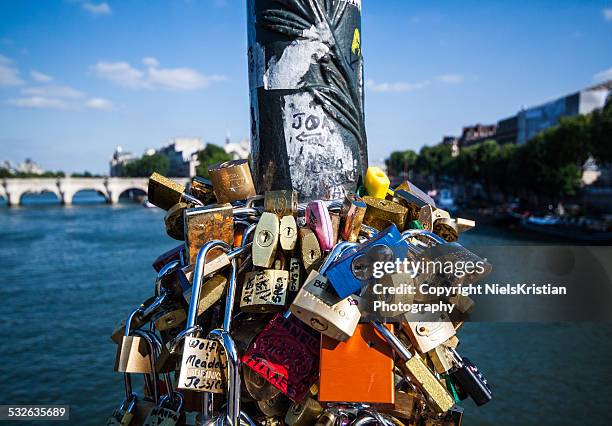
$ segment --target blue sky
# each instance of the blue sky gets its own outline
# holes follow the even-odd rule
[[[248,136],[249,130],[245,3],[241,0],[159,1],[0,0],[0,160],[22,161],[29,156],[50,170],[108,172],[108,161],[116,144],[138,154],[175,136],[197,136],[221,145],[227,131],[235,140]],[[371,161],[379,161],[395,149],[415,149],[438,142],[444,134],[459,134],[462,126],[479,122],[493,122],[515,113],[523,105],[534,105],[577,90],[612,76],[612,3],[608,1],[456,1],[418,2],[403,0],[363,0],[362,45],[365,60],[367,128]]]

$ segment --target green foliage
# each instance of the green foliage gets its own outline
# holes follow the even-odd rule
[[[410,150],[404,151],[398,151],[392,152],[389,158],[385,160],[386,165],[388,171],[390,175],[396,176],[403,172],[406,173],[413,168],[416,162],[418,155],[414,151]]]
[[[208,170],[209,166],[231,160],[233,158],[223,150],[224,149],[216,145],[208,143],[205,148],[198,153],[198,159],[200,164],[196,167],[196,174],[204,178],[209,178]]]
[[[157,153],[152,155],[146,155],[135,161],[128,163],[125,167],[123,173],[123,177],[149,177],[153,172],[157,172],[165,176],[169,173],[170,165],[169,158],[162,154]]]
[[[441,144],[433,147],[423,147],[416,159],[410,158],[410,163],[418,173],[436,180],[441,176],[451,176],[481,183],[498,188],[507,193],[516,193],[521,189],[554,197],[576,194],[581,186],[582,165],[591,157],[601,164],[612,162],[612,102],[608,101],[604,108],[587,115],[562,118],[559,125],[541,132],[525,144],[519,146],[511,144],[499,145],[492,139],[476,145],[462,148],[458,156],[452,158],[450,146]],[[403,160],[405,152],[393,152],[387,162],[390,174],[394,175],[409,160]]]

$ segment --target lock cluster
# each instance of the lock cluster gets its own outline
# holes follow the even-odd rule
[[[110,336],[117,345],[115,370],[124,374],[125,398],[108,420],[107,425],[202,425],[206,424],[291,425],[461,425],[463,410],[458,404],[470,397],[478,406],[492,400],[490,385],[472,361],[459,355],[457,333],[469,314],[474,301],[458,293],[448,297],[457,307],[453,315],[403,312],[391,312],[381,316],[370,309],[371,290],[376,282],[398,287],[409,283],[435,282],[448,287],[468,285],[481,276],[451,277],[428,273],[391,273],[375,279],[372,263],[420,259],[464,259],[475,255],[457,243],[460,234],[474,227],[474,221],[454,217],[436,206],[434,200],[408,180],[392,190],[387,176],[379,168],[369,167],[362,187],[341,199],[299,203],[296,191],[285,189],[256,194],[247,160],[236,160],[209,167],[210,180],[196,177],[185,187],[155,172],[149,179],[149,202],[166,211],[164,222],[168,236],[182,242],[152,262],[157,275],[153,296],[132,310]],[[403,294],[399,291],[389,294],[394,301],[417,303],[433,297],[427,294]],[[133,390],[132,377],[142,378],[142,392]]]

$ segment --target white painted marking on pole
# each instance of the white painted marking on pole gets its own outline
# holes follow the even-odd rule
[[[343,196],[345,192],[343,184],[355,181],[356,160],[354,160],[352,150],[345,143],[339,127],[336,122],[328,117],[320,105],[315,102],[312,94],[306,92],[283,96],[284,103],[283,108],[284,129],[291,180],[296,190],[305,197],[318,198],[316,197],[335,198]]]

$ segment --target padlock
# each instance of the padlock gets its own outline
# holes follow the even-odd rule
[[[390,227],[380,232],[373,238],[360,246],[358,250],[345,254],[339,259],[331,265],[327,271],[326,275],[338,295],[342,298],[344,298],[372,284],[374,279],[373,272],[373,266],[374,262],[396,261],[395,259],[404,259],[408,250],[408,244],[402,237],[395,225],[391,225]]]
[[[143,426],[173,426],[177,425],[181,416],[181,412],[184,405],[182,393],[174,392],[170,395],[166,395],[161,398],[160,402],[156,407],[152,409],[148,416],[145,420]]]
[[[206,368],[219,366],[220,371],[226,379],[227,386],[219,391],[226,394],[225,412],[216,416],[209,411],[212,399],[209,391],[204,390],[201,416],[199,420],[213,423],[224,417],[230,424],[237,425],[241,416],[240,409],[240,401],[241,379],[239,371],[239,359],[235,343],[230,334],[230,330],[235,300],[237,269],[236,255],[244,253],[247,246],[240,247],[232,251],[230,246],[226,242],[219,240],[213,240],[204,244],[198,253],[195,262],[191,300],[196,301],[200,300],[201,289],[206,269],[206,260],[211,250],[221,250],[227,254],[227,258],[231,260],[231,270],[227,290],[222,328],[210,331],[205,340],[217,343],[219,354],[225,354],[226,364],[226,369],[222,368],[223,364],[200,364],[199,371],[191,371],[196,377],[189,382],[185,381],[190,364],[194,365],[199,357],[210,358],[208,351],[200,346],[190,354],[189,343],[194,333],[198,333],[200,327],[196,325],[198,308],[198,303],[190,303],[185,330],[181,333],[185,339],[178,387],[203,387],[216,390],[218,374],[209,374]],[[206,383],[207,376],[214,381],[210,384]],[[195,354],[195,358],[190,357]]]
[[[272,399],[275,396],[280,393],[280,390],[273,385],[263,377],[250,368],[242,368],[245,386],[250,396],[256,401],[263,401]]]
[[[437,346],[442,344],[457,333],[450,319],[446,313],[418,312],[420,313],[404,313],[401,325],[402,329],[410,339],[411,343],[422,353],[428,352]]]
[[[396,187],[394,191],[396,196],[398,191],[404,191],[409,194],[410,194],[419,199],[426,204],[436,207],[435,200],[426,193],[419,188],[408,180],[403,182],[403,183]]]
[[[221,299],[226,289],[228,281],[224,275],[215,275],[204,281],[198,305],[198,317]],[[184,295],[189,295],[189,299],[191,296],[191,291],[187,291]],[[190,299],[186,301],[190,304]]]
[[[279,219],[285,216],[294,216],[297,212],[297,192],[294,190],[277,190],[273,191],[266,191],[264,197],[264,211],[273,213],[277,215]]]
[[[426,248],[419,254],[422,261],[434,262],[443,265],[447,264],[458,265],[470,265],[473,267],[462,270],[454,269],[453,273],[441,273],[437,271],[437,276],[432,278],[432,285],[446,285],[455,286],[472,284],[485,277],[491,272],[492,268],[491,264],[484,259],[467,249],[458,243],[445,243],[441,239],[442,243],[436,243]]]
[[[287,412],[284,420],[287,425],[292,426],[308,426],[314,424],[319,416],[320,416],[323,410],[322,406],[314,399],[307,396],[302,401],[293,403]]]
[[[450,215],[447,211],[434,207],[430,205],[427,205],[420,209],[418,219],[422,225],[425,230],[429,231],[433,231],[436,221],[443,219],[450,219]]]
[[[305,213],[306,224],[315,234],[321,250],[326,251],[333,249],[333,227],[329,212],[324,202],[319,200],[310,202],[307,206]]]
[[[106,424],[108,426],[129,426],[134,416],[134,412],[137,401],[137,395],[133,393],[123,401],[120,406],[115,409],[111,416],[107,419]]]
[[[177,302],[174,302],[167,305],[165,309],[154,316],[153,315],[152,322],[154,323],[157,330],[164,331],[178,327],[185,321],[186,317],[186,313],[184,308]]]
[[[151,315],[155,313],[161,306],[168,296],[158,297],[153,296],[144,301],[139,307],[142,309],[132,316],[131,323],[131,328],[136,329],[141,327],[149,321]],[[122,320],[115,328],[111,336],[111,340],[117,344],[120,345],[125,334],[126,325],[126,321]],[[147,316],[142,315],[147,312]]]
[[[310,331],[303,328],[302,323],[291,315],[287,317],[277,313],[270,322],[252,343],[245,353],[242,358],[243,363],[271,383],[293,401],[300,401],[306,394],[312,384],[316,381],[318,374],[319,346],[319,340],[312,335]]]
[[[297,244],[298,234],[298,230],[296,221],[294,216],[290,215],[285,215],[280,220],[279,230],[279,234],[280,244],[283,251],[289,252],[293,251]]]
[[[184,211],[190,206],[186,203],[181,202],[172,206],[166,213],[164,217],[164,222],[167,235],[174,239],[181,241],[184,241],[185,237],[184,230]]]
[[[114,370],[119,372],[128,373],[152,373],[152,355],[145,339],[139,336],[131,335],[133,319],[145,311],[140,307],[131,312],[127,319],[123,338],[121,343],[117,348]]]
[[[257,405],[260,411],[267,417],[277,417],[284,416],[291,405],[291,401],[283,394],[279,392],[279,393],[269,399],[261,401],[257,401]]]
[[[372,166],[368,167],[364,180],[364,185],[369,196],[377,198],[384,199],[387,193],[390,184],[390,180],[381,168]]]
[[[439,374],[443,374],[449,371],[453,366],[453,357],[450,351],[449,346],[448,347],[445,342],[428,351],[427,355],[431,361],[434,367],[435,371]]]
[[[471,229],[475,226],[475,222],[471,220],[460,218],[455,219],[445,218],[440,218],[434,222],[433,228],[433,232],[441,237],[448,242],[456,242],[458,239],[460,234]]]
[[[359,299],[352,295],[342,299],[334,294],[324,274],[337,257],[341,256],[344,251],[354,248],[356,244],[344,242],[337,245],[331,252],[319,271],[311,271],[303,286],[299,291],[290,307],[291,312],[300,320],[324,335],[336,340],[345,341],[353,334],[361,316],[359,308]]]
[[[415,416],[417,409],[417,403],[419,396],[411,389],[404,391],[398,391],[396,388],[395,393],[395,403],[393,407],[389,407],[383,406],[379,408],[380,412],[388,414],[396,418],[401,420],[403,424],[413,425],[415,422]]]
[[[405,226],[408,211],[405,207],[398,203],[384,199],[377,198],[369,196],[364,196],[363,199],[367,206],[363,221],[364,224],[371,226],[379,230],[386,229],[389,225],[394,224],[401,230],[403,230]]]
[[[233,244],[234,232],[234,225],[233,212],[231,204],[225,204],[221,205],[215,205],[186,209],[184,215],[185,233],[185,242],[189,264],[193,264],[200,249],[204,243],[213,240],[220,240],[229,244]]]
[[[460,386],[461,390],[471,397],[472,400],[479,406],[488,403],[492,398],[492,392],[487,380],[475,365],[466,357],[461,357],[454,348],[448,348],[454,359],[455,367],[450,372],[451,376]]]
[[[275,214],[268,212],[264,212],[256,226],[253,239],[252,252],[252,262],[254,266],[258,266],[266,268],[270,268],[275,257],[279,240],[279,219]]]
[[[289,273],[288,292],[297,292],[301,288],[300,273],[300,264],[299,259],[295,257],[291,257],[289,263]]]
[[[347,341],[339,342],[326,336],[322,336],[321,345],[319,394],[319,402],[344,402],[388,404],[394,404],[394,377],[393,373],[394,365],[392,347],[378,335],[372,325],[366,323],[358,325],[353,335]],[[338,386],[343,382],[348,384],[345,386]],[[362,373],[367,370],[367,374]]]
[[[248,160],[242,159],[238,160],[232,160],[222,163],[210,166],[208,170],[216,198],[219,203],[229,203],[234,201],[243,200],[256,195]]]
[[[201,392],[224,393],[225,371],[227,368],[227,362],[224,348],[216,340],[186,336],[184,346],[182,360],[180,366],[180,373],[178,385],[178,389],[192,390]]]
[[[314,268],[315,268],[322,258],[322,253],[317,239],[313,231],[308,228],[299,228],[300,244],[302,263],[306,272],[309,273]]]
[[[203,205],[201,201],[186,193],[184,186],[158,173],[154,172],[149,178],[148,185],[148,190],[147,194],[149,202],[164,210],[168,210],[174,205],[180,202],[191,202],[199,206]]]
[[[447,412],[454,404],[454,400],[445,388],[427,367],[418,355],[413,355],[389,329],[383,325],[377,322],[370,323],[376,328],[383,337],[393,348],[396,353],[403,361],[403,367],[410,377],[412,383],[427,395],[436,412]]]
[[[350,194],[345,197],[341,211],[342,222],[340,235],[345,240],[351,242],[357,241],[367,206],[361,198],[353,194]]]
[[[330,217],[332,225],[332,236],[333,234],[332,243],[332,247],[337,244],[339,236],[340,227],[341,219],[339,214],[330,212]]]
[[[160,272],[161,268],[173,261],[178,261],[183,265],[186,258],[185,253],[185,248],[184,243],[178,246],[163,253],[156,258],[152,264],[153,267],[156,272]]]
[[[245,276],[240,303],[241,310],[245,312],[259,313],[278,312],[284,310],[288,288],[289,272],[285,270],[273,269],[267,269],[260,271],[247,272]]]
[[[194,176],[189,187],[189,194],[201,201],[205,205],[211,204],[216,202],[216,200],[212,184],[210,180],[198,176]]]

